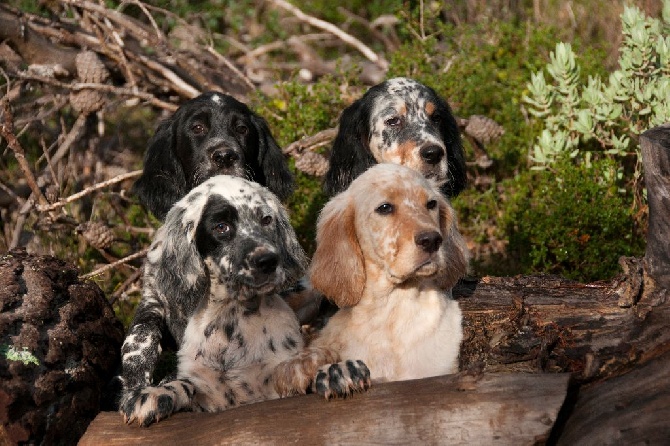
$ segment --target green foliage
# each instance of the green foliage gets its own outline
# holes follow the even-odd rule
[[[314,85],[306,85],[294,80],[282,83],[277,86],[277,94],[271,98],[259,96],[254,99],[256,112],[266,118],[280,146],[284,146],[305,136],[309,136],[326,129],[337,126],[340,111],[348,105],[340,92],[355,84],[352,72],[343,72],[336,76],[326,76]],[[323,194],[320,180],[293,169],[296,177],[296,190],[287,205],[291,213],[291,219],[301,244],[308,253],[312,253],[315,248],[315,225],[318,215],[328,198]]]
[[[630,204],[618,190],[617,183],[613,180],[617,165],[611,160],[595,161],[588,166],[584,164],[575,166],[568,157],[556,160],[553,171],[527,171],[516,181],[518,186],[517,192],[512,198],[504,222],[510,235],[509,244],[509,253],[525,272],[542,272],[557,273],[569,278],[588,281],[611,278],[618,270],[617,260],[621,256],[640,255],[644,248],[644,238],[635,227]]]
[[[585,86],[582,82],[580,67],[576,61],[576,57],[569,44],[558,43],[547,68],[552,83],[547,83],[542,71],[533,75],[528,87],[530,94],[522,99],[530,106],[529,113],[543,120],[544,129],[538,138],[531,155],[535,169],[544,169],[551,165],[565,153],[588,164],[595,157],[606,157],[616,159],[620,162],[631,153],[640,156],[636,137],[645,130],[670,120],[670,37],[666,34],[670,26],[670,14],[666,16],[664,21],[647,17],[637,7],[626,7],[621,17],[622,22],[623,40],[620,49],[619,69],[613,72],[606,83],[598,76],[589,76]],[[665,10],[670,12],[670,0],[664,0]],[[637,162],[634,177],[639,177],[641,173]]]
[[[39,359],[36,357],[25,347],[21,350],[17,350],[15,346],[2,345],[0,348],[0,356],[2,356],[8,361],[19,361],[26,365],[32,364],[36,365],[40,365]]]
[[[528,28],[515,23],[494,21],[487,24],[462,25],[457,27],[437,22],[438,30],[425,40],[411,39],[392,57],[389,76],[402,75],[413,77],[431,86],[439,93],[445,96],[458,116],[465,117],[476,114],[484,115],[494,120],[505,128],[505,135],[497,142],[487,147],[490,155],[498,161],[496,177],[512,176],[521,163],[525,163],[528,143],[534,139],[538,126],[529,125],[522,112],[519,99],[530,79],[530,73],[541,68],[556,35],[552,29],[547,27],[536,27]],[[604,57],[601,51],[584,48],[586,71],[597,74],[602,68],[599,62]]]

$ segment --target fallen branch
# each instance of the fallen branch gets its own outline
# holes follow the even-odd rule
[[[31,80],[73,91],[79,91],[88,89],[111,93],[121,96],[126,96],[132,98],[136,98],[145,101],[162,109],[174,112],[179,106],[156,98],[153,94],[131,88],[116,87],[112,85],[97,83],[87,83],[71,82],[73,83],[62,82],[50,77],[31,74],[29,73],[17,73],[17,77],[24,80]]]
[[[2,99],[3,115],[3,122],[0,126],[0,135],[6,140],[8,145],[14,154],[29,186],[34,196],[36,196],[40,204],[46,204],[48,203],[38,186],[33,173],[26,159],[24,150],[13,131],[13,116],[8,102]]]
[[[129,262],[136,259],[144,257],[148,253],[149,248],[147,247],[131,255],[125,257],[115,262],[111,263],[89,273],[80,276],[78,278],[82,280],[97,276],[105,272],[118,266]]]
[[[83,190],[55,203],[46,205],[40,205],[36,207],[39,212],[44,212],[53,211],[92,193],[96,191],[117,183],[133,178],[139,177],[143,170],[137,170],[128,173],[122,174],[110,179],[94,185]]]
[[[301,10],[284,0],[270,0],[271,3],[292,14],[302,21],[317,28],[324,30],[333,34],[343,41],[356,49],[372,62],[378,65],[381,69],[386,70],[388,67],[388,63],[383,57],[378,55],[358,39],[343,31],[333,24],[306,14]]]

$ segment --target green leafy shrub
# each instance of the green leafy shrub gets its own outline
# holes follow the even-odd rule
[[[617,258],[622,255],[641,255],[644,247],[644,212],[640,153],[637,137],[644,130],[670,120],[670,37],[666,36],[670,21],[670,1],[665,0],[664,22],[646,16],[636,7],[626,7],[621,17],[623,38],[620,50],[619,68],[610,74],[607,83],[598,75],[589,75],[585,84],[583,71],[570,44],[557,43],[546,68],[551,81],[547,82],[542,71],[533,74],[523,101],[529,105],[529,111],[543,126],[530,153],[531,168],[542,173],[522,175],[516,182],[518,194],[507,217],[509,234],[509,249],[524,271],[549,271],[582,280],[609,279],[617,270]]]
[[[504,222],[510,235],[509,244],[509,254],[524,272],[545,272],[559,274],[569,278],[587,281],[610,278],[618,271],[617,261],[620,256],[639,255],[644,247],[644,239],[635,226],[630,204],[619,191],[615,179],[616,163],[610,160],[595,161],[589,165],[573,165],[568,157],[556,161],[553,171],[527,171],[523,176],[528,177],[518,182],[520,188],[512,199]]]
[[[670,120],[670,37],[666,34],[670,27],[670,1],[664,0],[666,14],[664,21],[647,17],[637,7],[626,7],[621,17],[622,23],[623,41],[620,48],[619,69],[610,74],[608,81],[604,83],[600,76],[589,76],[586,86],[581,82],[579,65],[570,44],[559,43],[551,54],[551,62],[546,66],[552,82],[548,84],[542,71],[533,75],[528,87],[530,95],[523,98],[530,105],[529,112],[543,121],[544,129],[534,145],[531,157],[537,170],[546,168],[565,152],[577,161],[588,163],[595,157],[613,158],[623,165],[623,159],[631,155],[639,157],[637,136],[644,131]],[[639,163],[635,163],[635,179],[640,175]]]
[[[306,136],[314,135],[320,131],[337,126],[340,112],[349,104],[348,96],[341,93],[356,85],[353,72],[342,72],[334,76],[325,76],[316,84],[306,85],[296,80],[284,82],[277,85],[277,94],[272,97],[266,97],[259,94],[254,100],[254,109],[267,120],[278,143],[283,147]],[[291,213],[291,220],[303,248],[311,255],[315,248],[316,224],[318,214],[328,199],[323,193],[320,179],[293,169],[296,179],[296,190],[287,205]],[[328,149],[324,147],[321,152]]]

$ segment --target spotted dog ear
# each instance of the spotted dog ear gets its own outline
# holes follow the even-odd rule
[[[141,203],[160,220],[164,220],[171,206],[187,193],[187,184],[182,166],[176,156],[174,146],[176,139],[174,127],[178,121],[174,115],[160,124],[155,134],[150,141],[144,160],[144,170],[141,176],[134,184],[132,190],[138,197]]]
[[[446,199],[440,197],[439,204],[440,230],[443,237],[443,242],[440,248],[445,258],[446,269],[443,273],[438,275],[439,279],[438,286],[442,289],[447,290],[455,286],[459,279],[465,276],[468,273],[470,254],[463,237],[459,231],[456,215],[453,209]]]
[[[364,258],[356,234],[354,209],[347,194],[343,193],[328,202],[324,208],[318,220],[317,227],[317,247],[310,266],[309,277],[313,287],[322,293],[340,307],[354,306],[360,301],[365,283]]]
[[[304,275],[308,262],[307,256],[298,241],[294,230],[291,224],[287,213],[281,204],[279,208],[280,217],[278,222],[279,234],[282,240],[280,244],[282,252],[282,264],[286,274],[285,284],[289,285],[293,285]]]
[[[165,223],[159,230],[147,257],[155,276],[156,287],[161,294],[178,303],[187,312],[195,309],[200,299],[207,291],[209,284],[209,279],[205,269],[205,265],[198,252],[195,242],[195,233],[199,222],[193,216],[194,210],[179,206],[174,206],[167,215]],[[196,204],[199,208],[198,214],[202,213],[203,206],[200,202]],[[152,253],[154,245],[158,245],[156,252]]]
[[[450,108],[447,102],[436,94],[434,95],[438,98],[439,108],[443,110],[440,128],[440,132],[447,152],[448,181],[440,188],[443,194],[448,197],[455,197],[467,186],[467,172],[464,151],[458,125]]]
[[[372,154],[369,147],[370,106],[367,100],[361,98],[345,109],[340,116],[338,132],[332,147],[329,160],[329,168],[324,181],[324,190],[327,195],[333,196],[347,188],[355,178],[372,166],[377,163]]]
[[[266,121],[258,115],[252,114],[252,121],[257,131],[259,140],[258,155],[258,164],[262,172],[258,172],[260,177],[256,180],[270,189],[282,202],[290,197],[294,189],[294,180],[285,157],[281,149],[273,137]]]

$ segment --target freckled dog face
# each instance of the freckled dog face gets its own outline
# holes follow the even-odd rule
[[[399,174],[387,175],[383,172],[359,194],[368,193],[366,200],[356,200],[356,232],[362,251],[366,253],[369,259],[383,266],[389,277],[399,283],[412,276],[432,276],[444,267],[444,257],[440,249],[443,239],[440,226],[440,213],[444,202],[439,192],[422,178],[417,182],[418,174],[405,170]]]
[[[234,286],[243,286],[256,289],[262,294],[271,292],[285,280],[285,274],[280,263],[280,253],[276,247],[278,230],[276,224],[277,210],[259,198],[248,195],[249,201],[254,200],[259,202],[250,208],[235,206],[234,201],[214,194],[208,200],[197,228],[195,241],[198,251],[210,268],[210,274],[218,275],[219,282]]]
[[[420,172],[440,187],[448,180],[448,165],[447,154],[449,150],[460,150],[460,143],[456,141],[454,147],[447,147],[448,138],[442,134],[441,125],[448,112],[445,104],[432,90],[412,80],[404,78],[396,78],[388,81],[380,86],[379,91],[374,92],[370,120],[369,148],[377,162],[386,162],[404,165]]]

